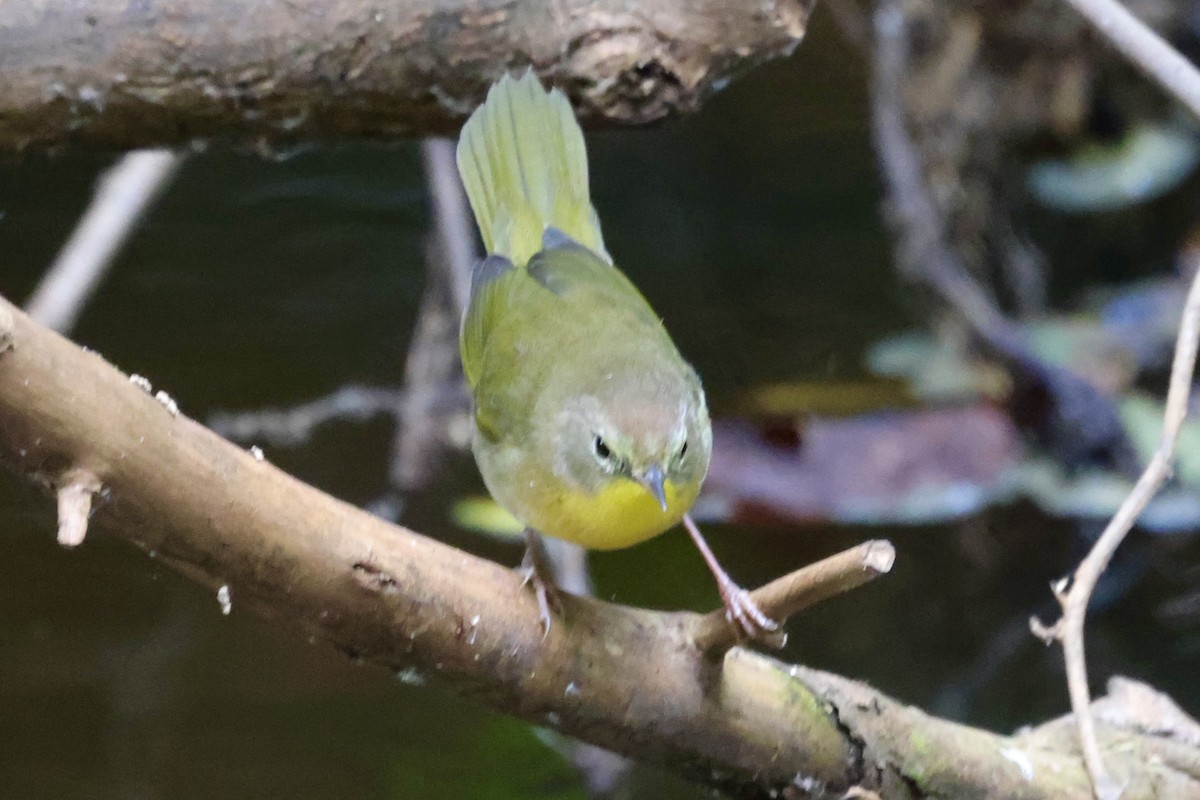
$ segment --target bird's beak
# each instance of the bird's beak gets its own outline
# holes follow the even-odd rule
[[[645,470],[639,481],[659,503],[664,513],[668,508],[668,503],[665,494],[665,477],[662,468],[657,465],[652,465]]]

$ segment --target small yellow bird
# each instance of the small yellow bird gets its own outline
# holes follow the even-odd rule
[[[710,460],[713,435],[698,374],[684,361],[655,312],[609,257],[590,197],[584,139],[566,96],[557,90],[545,91],[531,70],[518,79],[503,76],[465,124],[457,148],[458,167],[488,255],[473,272],[470,302],[461,326],[461,358],[474,401],[473,452],[486,485],[496,500],[526,526],[528,541],[525,566],[537,592],[543,625],[549,631],[548,577],[538,569],[538,532],[594,549],[616,549],[642,542],[683,520],[717,580],[729,620],[752,638],[777,628],[721,568],[687,513],[699,493]]]

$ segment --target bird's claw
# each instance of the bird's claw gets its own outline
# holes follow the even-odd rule
[[[780,631],[780,624],[761,611],[748,592],[732,582],[720,584],[720,592],[725,608],[725,618],[733,627],[739,638],[765,643],[780,649],[786,641],[786,634]]]
[[[540,623],[543,629],[543,642],[547,636],[552,625],[553,611],[561,609],[557,588],[552,581],[544,577],[538,567],[536,558],[531,556],[527,550],[525,559],[518,571],[522,578],[522,586],[532,584],[538,605]]]

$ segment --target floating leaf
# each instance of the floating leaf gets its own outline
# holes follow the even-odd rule
[[[866,357],[867,367],[877,375],[903,378],[908,381],[910,393],[930,403],[949,403],[976,399],[982,397],[1000,398],[1008,394],[1010,381],[1004,370],[983,360],[970,358],[959,343],[945,341],[925,332],[909,332],[884,339],[871,348]]]
[[[1130,439],[1143,463],[1149,461],[1159,444],[1163,428],[1164,404],[1150,395],[1136,394],[1123,399],[1120,405],[1120,412]],[[1189,417],[1182,424],[1175,453],[1174,477],[1185,487],[1200,489],[1200,421]]]
[[[742,394],[737,405],[740,411],[746,415],[789,416],[812,414],[835,416],[851,415],[887,408],[914,405],[915,399],[906,381],[898,377],[884,376],[873,380],[855,381],[801,381],[760,385]]]
[[[1027,184],[1034,197],[1045,206],[1067,213],[1084,214],[1116,210],[1159,197],[1179,185],[1200,163],[1200,143],[1195,132],[1180,125],[1140,123],[1131,127],[1124,137],[1112,144],[1089,144],[1068,159],[1048,159],[1035,163],[1027,172]]]
[[[714,458],[707,481],[704,509],[711,514],[723,511],[735,521],[802,521],[831,520],[848,523],[925,523],[965,516],[1012,494],[1009,472],[1023,454],[1015,427],[1003,413],[988,404],[970,406],[878,413],[850,418],[812,418],[795,431],[795,440],[789,444],[772,429],[740,420],[719,420],[714,427]]]

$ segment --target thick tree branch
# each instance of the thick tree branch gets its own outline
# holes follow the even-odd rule
[[[535,601],[514,572],[380,520],[295,480],[163,405],[97,355],[79,348],[0,299],[0,461],[56,490],[84,471],[101,485],[94,520],[237,603],[288,622],[354,656],[407,676],[431,676],[504,711],[645,761],[656,762],[744,796],[765,798],[786,789],[794,796],[838,797],[857,785],[887,797],[1087,798],[1088,781],[1070,735],[1033,740],[1000,736],[931,718],[843,678],[785,664],[739,647],[710,658],[695,644],[707,617],[689,613],[656,613],[565,595],[562,620],[543,642]],[[1131,783],[1131,797],[1192,796],[1200,792],[1194,750],[1157,732],[1113,732],[1104,727],[1105,742],[1117,741],[1111,767]],[[772,591],[789,604],[799,595],[786,581]],[[859,552],[856,571],[874,561]]]
[[[317,137],[389,137],[450,131],[480,101],[488,85],[506,69],[531,64],[551,82],[567,89],[586,116],[639,123],[696,107],[705,96],[749,64],[791,52],[803,35],[812,0],[767,0],[749,5],[716,0],[665,0],[633,4],[620,0],[403,0],[383,4],[352,0],[261,0],[250,4],[221,0],[157,0],[140,4],[123,0],[5,0],[0,13],[0,152],[78,143],[123,149],[184,143],[197,138],[231,135],[267,143]]]
[[[651,613],[564,595],[564,619],[543,642],[535,600],[514,571],[399,528],[314,490],[220,438],[182,414],[175,416],[96,354],[83,351],[0,300],[11,321],[11,346],[0,355],[0,460],[57,488],[68,472],[84,468],[99,479],[107,498],[92,518],[214,589],[227,584],[239,605],[290,621],[358,658],[409,674],[435,675],[501,709],[638,758],[718,770],[727,780],[785,784],[797,773],[841,777],[852,751],[832,720],[770,660],[736,648],[723,662],[707,660],[690,641],[700,615]]]

